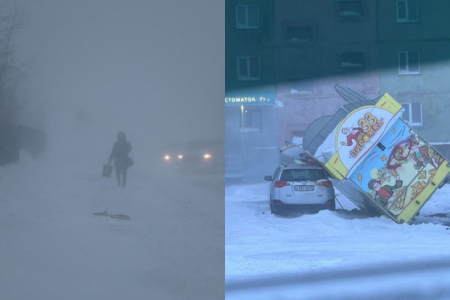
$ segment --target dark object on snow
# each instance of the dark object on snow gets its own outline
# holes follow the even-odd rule
[[[104,164],[103,167],[102,176],[108,178],[110,178],[112,174],[113,168],[114,167],[110,164]]]
[[[127,215],[120,214],[114,215],[109,214],[107,211],[103,211],[105,212],[100,212],[92,214],[95,216],[101,216],[110,217],[114,219],[129,220],[131,220],[131,218]]]
[[[123,187],[126,185],[127,175],[127,170],[130,166],[134,164],[133,160],[129,156],[129,152],[131,152],[132,148],[130,144],[126,139],[125,133],[121,132],[117,135],[117,140],[114,144],[108,161],[110,165],[114,159],[114,166],[116,174],[118,185]]]

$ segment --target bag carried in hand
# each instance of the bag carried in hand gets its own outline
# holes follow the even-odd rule
[[[113,170],[113,166],[110,164],[104,164],[103,167],[102,176],[105,177],[110,178]]]

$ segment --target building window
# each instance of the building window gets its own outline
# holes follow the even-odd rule
[[[236,28],[241,29],[251,29],[258,28],[259,26],[259,9],[258,5],[254,4],[249,4],[247,5],[237,5],[236,8]]]
[[[398,53],[398,66],[399,74],[420,74],[420,60],[419,51],[401,51],[399,52]]]
[[[262,113],[261,109],[249,108],[247,108],[243,107],[241,120],[240,121],[240,127],[242,132],[258,132],[261,130],[262,124]]]
[[[397,22],[400,23],[414,22],[418,22],[419,15],[418,10],[418,0],[397,0]]]
[[[301,80],[299,81],[292,81],[290,84],[290,94],[293,96],[312,96],[313,92],[313,82],[310,80]]]
[[[408,125],[413,126],[422,126],[422,104],[420,103],[402,103],[402,105],[405,109],[404,113],[403,111],[402,119],[407,122]]]
[[[359,1],[339,1],[339,15],[340,17],[351,18],[360,17],[364,15],[363,10],[363,5],[361,0]]]
[[[312,41],[312,28],[308,27],[294,27],[288,29],[288,40],[289,44],[296,44],[307,43]]]
[[[340,67],[343,69],[351,70],[355,70],[364,69],[366,64],[365,63],[365,57],[363,52],[349,52],[345,53],[341,53],[340,56]]]
[[[256,56],[252,56],[250,57],[240,57],[237,59],[238,79],[239,80],[259,80],[260,78],[260,58]]]

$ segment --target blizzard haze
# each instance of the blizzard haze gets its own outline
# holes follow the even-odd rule
[[[21,27],[14,34],[15,58],[26,73],[20,92],[22,99],[27,102],[19,123],[46,131],[49,149],[36,160],[22,151],[19,163],[0,167],[0,228],[2,265],[0,291],[0,299],[221,299],[224,294],[224,173],[223,164],[207,175],[193,172],[181,175],[176,168],[163,168],[162,157],[165,146],[174,142],[186,143],[190,140],[219,140],[217,157],[223,156],[224,112],[224,32],[223,5],[217,1],[197,0],[185,2],[135,0],[129,1],[107,0],[19,0],[7,2],[12,7],[16,4]],[[119,187],[114,177],[102,178],[101,173],[119,131],[124,131],[133,148],[130,154],[135,163],[128,172],[127,188]]]
[[[67,145],[74,151],[78,148],[89,150],[89,158],[94,156],[97,162],[105,157],[119,130],[125,131],[135,146],[134,154],[139,161],[150,159],[148,153],[175,139],[214,138],[223,134],[223,114],[218,102],[222,104],[223,90],[222,69],[224,46],[220,30],[204,24],[217,24],[217,15],[222,13],[220,7],[200,0],[190,1],[189,5],[180,5],[173,2],[135,1],[44,1],[18,0],[17,9],[24,15],[22,27],[16,36],[17,58],[28,64],[29,99],[40,104],[46,118],[43,124],[49,135],[50,149],[55,151],[54,156],[62,152],[66,158],[70,157]]]

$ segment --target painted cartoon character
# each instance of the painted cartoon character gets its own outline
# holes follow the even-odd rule
[[[440,167],[434,155],[434,151],[427,145],[419,146],[418,141],[419,140],[413,140],[411,146],[410,158],[414,161],[414,167],[415,169],[419,169],[423,167],[428,163],[430,163],[436,168]],[[430,158],[430,153],[432,153],[432,155]]]
[[[364,133],[364,132],[363,128],[359,127],[352,128],[348,127],[345,128],[342,128],[341,132],[345,135],[346,135],[347,140],[346,142],[342,141],[340,143],[345,146],[352,146],[353,144],[353,140],[355,140],[357,144],[360,140],[363,140],[366,136]]]
[[[368,184],[369,189],[375,191],[376,193],[375,199],[380,201],[383,206],[385,206],[389,204],[395,203],[398,198],[399,197],[394,195],[395,190],[396,190],[402,187],[403,183],[403,182],[397,174],[396,178],[396,182],[395,185],[385,185],[381,186],[381,184],[379,180],[371,179]]]
[[[411,152],[411,147],[410,147],[412,139],[413,138],[409,137],[408,138],[397,143],[390,154],[386,164],[387,168],[392,173],[396,173],[397,169],[402,166],[402,165],[408,161],[408,158]]]
[[[437,155],[433,149],[427,145],[419,146],[419,139],[417,135],[411,134],[408,138],[397,143],[393,149],[390,155],[387,163],[387,167],[391,172],[395,172],[400,166],[409,161],[414,161],[414,167],[417,171],[426,165],[426,164],[430,163],[436,168],[440,167],[438,161],[442,161],[439,155]]]

